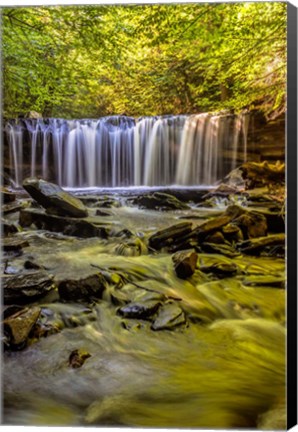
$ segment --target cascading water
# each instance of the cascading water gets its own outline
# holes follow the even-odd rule
[[[30,175],[53,181],[64,187],[116,187],[139,186],[189,186],[212,185],[236,166],[239,152],[246,161],[249,114],[221,115],[199,114],[188,116],[184,115],[157,117],[147,117],[138,119],[122,116],[105,117],[97,120],[29,119],[6,123],[5,129],[8,146],[10,174],[16,185],[21,186],[23,178]]]

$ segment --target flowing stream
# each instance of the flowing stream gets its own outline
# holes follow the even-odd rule
[[[37,302],[48,322],[60,323],[61,331],[37,341],[22,351],[5,352],[3,357],[4,419],[6,424],[36,425],[169,427],[196,428],[253,428],[282,429],[284,425],[285,363],[284,290],[268,286],[251,286],[244,284],[247,276],[284,276],[284,260],[275,258],[239,257],[232,259],[216,254],[199,254],[199,262],[201,266],[217,263],[235,264],[243,271],[242,275],[217,280],[209,277],[199,270],[188,280],[178,279],[174,272],[170,254],[146,254],[139,256],[120,256],[115,249],[121,240],[81,239],[41,230],[27,229],[17,235],[30,242],[22,255],[11,261],[9,272],[18,273],[28,259],[45,268],[57,278],[72,278],[74,274],[83,277],[99,269],[128,278],[130,282],[175,299],[182,307],[188,318],[186,324],[173,330],[151,331],[149,321],[125,319],[117,314],[117,307],[110,301],[115,290],[111,284],[102,299],[93,304],[67,303],[48,297]],[[141,239],[160,229],[187,218],[197,225],[219,210],[203,208],[182,211],[156,212],[125,206],[112,208],[112,222],[125,226]],[[68,366],[69,354],[76,349],[84,349],[91,355],[81,368],[74,369]]]
[[[5,133],[7,142],[10,174],[16,186],[20,186],[25,176],[38,176],[56,183],[64,187],[115,187],[138,186],[167,186],[171,185],[188,186],[211,185],[235,168],[241,153],[243,161],[247,156],[247,138],[249,122],[249,114],[233,115],[221,115],[199,114],[159,117],[147,117],[136,119],[123,116],[104,117],[97,120],[29,119],[6,122]]]

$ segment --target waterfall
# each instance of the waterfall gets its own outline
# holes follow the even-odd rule
[[[249,121],[249,114],[229,115],[204,113],[192,115],[146,117],[136,119],[124,116],[111,116],[98,119],[67,120],[59,119],[29,119],[7,122],[4,129],[8,151],[10,175],[17,186],[21,186],[23,178],[29,175],[40,177],[66,187],[80,188],[89,187],[182,186],[212,185],[237,166],[238,162],[247,160],[247,140]]]

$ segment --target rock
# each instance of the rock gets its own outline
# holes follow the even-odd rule
[[[118,309],[118,314],[126,318],[147,319],[154,315],[158,309],[160,305],[160,301],[156,300],[152,300],[150,301],[146,301],[132,302],[126,305],[125,305]]]
[[[172,259],[174,263],[174,268],[177,276],[182,279],[185,279],[191,276],[195,271],[198,258],[198,256],[195,252],[191,251],[187,251],[183,252],[177,252],[174,256],[173,254]]]
[[[214,196],[223,197],[227,197],[231,195],[239,194],[240,192],[238,188],[234,186],[232,186],[225,184],[220,184],[218,187],[210,192],[203,196],[203,199],[208,199]]]
[[[14,202],[10,203],[2,205],[2,210],[3,214],[7,214],[19,211],[24,205],[22,203],[18,202]]]
[[[233,204],[233,205],[228,206],[225,211],[224,215],[229,216],[231,221],[235,220],[237,218],[243,214],[246,213],[247,210],[237,205]]]
[[[215,263],[211,265],[207,266],[201,266],[199,270],[205,273],[212,273],[219,277],[219,278],[230,277],[238,273],[238,268],[236,264],[232,263],[225,263],[221,262],[219,263]]]
[[[15,201],[16,197],[15,193],[10,192],[7,188],[1,187],[1,196],[2,194],[4,204],[10,203],[14,201]]]
[[[73,368],[78,368],[82,366],[84,366],[83,365],[87,359],[91,357],[91,354],[88,352],[84,350],[80,349],[75,349],[77,350],[73,350],[69,356],[69,366]]]
[[[17,226],[13,223],[9,222],[2,218],[1,219],[2,231],[4,234],[6,236],[10,234],[14,234],[14,233],[18,232],[18,230]]]
[[[63,216],[68,216],[80,218],[88,216],[87,210],[81,201],[77,198],[64,191],[60,186],[37,178],[28,178],[23,181],[23,187],[32,197],[34,199],[48,211],[46,213]]]
[[[223,227],[222,230],[224,237],[230,242],[239,242],[243,240],[243,234],[241,230],[238,226],[233,223],[230,223]]]
[[[63,233],[65,235],[86,238],[94,237],[107,238],[111,229],[111,225],[101,224],[103,223],[97,223],[92,219],[82,219],[56,216],[47,214],[43,211],[36,209],[24,209],[20,211],[19,223],[23,227],[28,227],[34,224],[39,229],[43,229],[51,231]]]
[[[239,226],[245,238],[250,238],[249,239],[266,236],[268,230],[266,217],[261,214],[254,212],[248,212],[243,214],[234,220],[234,223]]]
[[[174,303],[168,303],[159,308],[156,318],[151,326],[151,329],[156,331],[159,330],[171,330],[178,326],[186,323],[184,312]]]
[[[7,344],[10,349],[23,349],[27,345],[28,337],[32,329],[36,323],[39,317],[41,309],[38,307],[34,307],[30,308],[26,308],[22,309],[11,315],[3,321],[3,325],[4,333],[6,337]]]
[[[189,206],[178,199],[174,196],[166,193],[159,192],[155,192],[147,195],[142,195],[137,197],[130,200],[134,205],[137,205],[142,208],[154,210],[185,210],[190,208]]]
[[[9,238],[5,238],[2,242],[3,250],[6,251],[15,251],[19,252],[21,250],[25,247],[28,247],[29,245],[28,241],[20,238],[12,237],[7,237]]]
[[[201,244],[201,247],[204,252],[211,253],[215,253],[222,254],[228,257],[230,257],[232,258],[240,255],[241,254],[232,247],[227,245],[219,245],[205,242]]]
[[[29,260],[26,260],[24,263],[24,268],[27,269],[32,270],[30,269],[38,270],[43,269],[45,268],[41,266],[33,261]]]
[[[159,250],[165,247],[169,247],[180,242],[183,237],[191,232],[192,222],[182,222],[159,231],[155,233],[148,239],[149,247],[154,249]]]
[[[100,273],[96,273],[84,278],[76,278],[64,280],[58,282],[58,290],[60,298],[67,301],[85,301],[89,302],[95,299],[101,299],[104,291],[108,285],[104,277]]]
[[[108,216],[112,216],[112,214],[106,211],[105,211],[98,209],[97,209],[95,214],[97,215],[95,216],[100,216],[104,217]]]
[[[197,235],[201,238],[205,237],[208,234],[216,231],[220,229],[224,226],[231,222],[232,218],[230,215],[224,214],[224,215],[213,218],[204,223],[199,226],[194,230]]]
[[[41,297],[45,296],[48,292],[54,288],[53,281],[53,276],[43,271],[33,271],[22,274],[8,275],[2,275],[1,278],[2,286],[4,294],[3,296],[4,300],[4,304],[23,304],[32,302]]]
[[[285,216],[282,212],[282,210],[277,211],[265,210],[261,209],[263,210],[256,210],[258,211],[254,212],[262,215],[266,218],[267,222],[268,232],[271,233],[281,233],[285,232]]]
[[[242,176],[246,183],[246,187],[249,189],[260,186],[273,184],[282,185],[285,181],[285,164],[283,163],[270,164],[268,161],[264,161],[261,163],[251,162],[247,162],[241,165],[239,168],[242,173]]]
[[[258,255],[267,247],[285,246],[285,233],[281,234],[276,234],[258,238],[254,239],[247,240],[242,242],[237,245],[237,248],[243,253],[251,255]]]
[[[217,231],[207,236],[205,240],[209,243],[221,244],[225,244],[226,242],[224,235],[219,231]]]
[[[117,245],[114,249],[114,253],[118,255],[125,256],[139,256],[148,253],[148,250],[146,246],[141,240],[137,238],[135,241],[133,241],[125,243],[121,243]]]
[[[264,286],[281,288],[285,289],[285,278],[284,276],[266,275],[253,275],[251,276],[247,276],[242,282],[243,285],[248,286]]]

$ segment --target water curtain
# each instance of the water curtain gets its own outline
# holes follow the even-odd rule
[[[8,151],[10,174],[16,186],[21,186],[23,178],[29,176],[36,176],[55,182],[64,187],[78,188],[89,187],[165,186],[190,186],[211,185],[237,166],[240,154],[243,162],[247,156],[247,139],[249,119],[249,114],[229,115],[198,114],[171,116],[134,118],[123,116],[111,116],[98,119],[69,120],[59,119],[25,119],[7,122],[5,126],[6,144]]]

